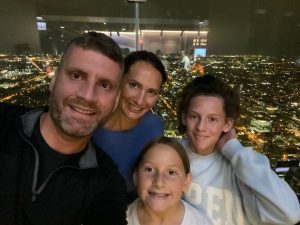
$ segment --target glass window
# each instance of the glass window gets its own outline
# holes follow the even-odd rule
[[[273,165],[286,154],[294,154],[299,160],[300,144],[300,5],[299,0],[243,0],[205,1],[201,0],[181,1],[176,0],[112,1],[107,2],[92,0],[58,1],[34,0],[20,1],[1,0],[0,5],[0,101],[32,106],[47,105],[49,82],[54,73],[64,48],[70,39],[83,32],[92,31],[103,32],[117,41],[121,47],[125,55],[137,49],[149,50],[159,55],[166,66],[170,78],[154,110],[164,118],[167,135],[174,136],[178,135],[175,117],[176,100],[175,96],[189,80],[207,73],[216,74],[241,92],[242,100],[242,113],[237,128],[238,137],[244,145],[250,145],[270,158]],[[191,70],[186,73],[181,62],[181,52],[185,52],[191,60]]]

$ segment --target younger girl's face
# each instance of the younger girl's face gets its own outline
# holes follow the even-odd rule
[[[177,152],[169,146],[164,144],[158,143],[153,146],[148,150],[140,164],[139,168],[134,173],[134,179],[137,189],[139,197],[145,208],[155,212],[166,212],[169,210],[176,209],[180,203],[180,201],[183,192],[187,191],[191,181],[191,175],[185,173],[183,162]]]
[[[227,119],[223,107],[223,100],[221,97],[209,96],[195,96],[191,101],[188,110],[183,114],[182,119],[183,124],[186,126],[186,132],[189,142],[191,150],[201,155],[207,155],[213,152],[222,132],[228,132],[233,124],[232,120]]]

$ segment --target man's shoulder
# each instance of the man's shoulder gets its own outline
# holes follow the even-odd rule
[[[33,109],[25,106],[20,106],[7,103],[0,103],[0,118],[4,119],[11,118],[15,118],[31,110]]]
[[[116,166],[116,165],[110,156],[100,147],[91,139],[92,142],[94,146],[96,154],[98,165],[105,165],[105,163],[112,164],[110,165]]]
[[[14,132],[19,128],[21,119],[21,115],[25,114],[27,112],[31,109],[23,106],[19,106],[6,103],[0,103],[0,125],[1,123],[0,136],[2,142],[4,140],[2,139],[7,139],[7,136],[9,132],[10,131]]]

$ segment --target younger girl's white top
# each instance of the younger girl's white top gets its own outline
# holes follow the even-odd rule
[[[213,225],[205,214],[198,211],[189,204],[183,200],[181,200],[184,205],[185,209],[185,211],[183,219],[181,225]],[[128,206],[127,213],[127,219],[128,225],[141,225],[138,219],[137,214],[137,208],[139,200],[140,199],[136,199],[135,201]]]

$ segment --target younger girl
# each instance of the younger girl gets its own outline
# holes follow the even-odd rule
[[[211,224],[207,218],[198,212],[186,202],[181,199],[182,195],[189,187],[191,180],[189,161],[184,149],[176,139],[164,137],[159,137],[154,139],[144,147],[137,160],[134,167],[133,179],[136,186],[139,198],[134,201],[128,208],[127,213],[127,220],[129,225],[203,225],[207,225]]]

